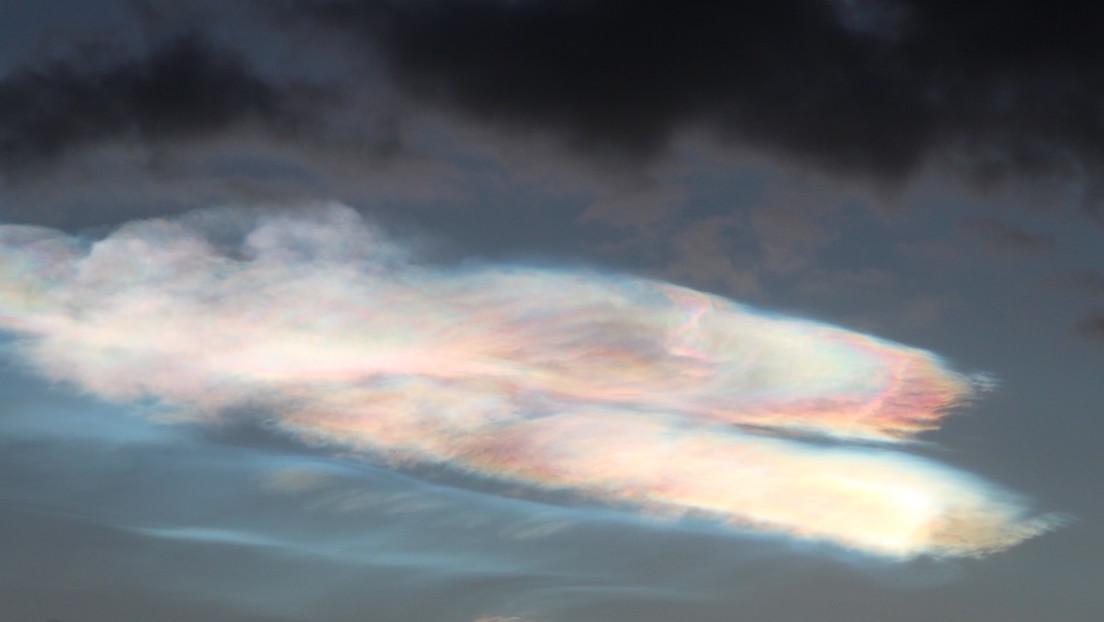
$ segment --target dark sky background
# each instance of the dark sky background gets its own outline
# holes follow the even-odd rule
[[[17,1],[0,3],[0,321],[4,342],[0,402],[0,617],[15,622],[341,621],[578,622],[656,621],[1098,621],[1104,608],[1104,503],[1100,441],[1104,423],[1104,16],[1089,4],[864,0],[780,0],[759,3],[640,0],[452,0],[212,2]],[[489,265],[526,274],[624,274],[677,284],[743,303],[772,315],[827,323],[927,350],[993,386],[913,443],[892,447],[1013,491],[1030,516],[1046,516],[1050,531],[979,559],[926,552],[899,560],[818,541],[724,528],[703,517],[669,519],[543,487],[361,452],[272,426],[288,403],[251,398],[218,404],[219,417],[165,412],[193,402],[153,389],[163,376],[187,385],[189,366],[168,356],[101,380],[115,353],[70,364],[64,349],[40,348],[15,276],[29,270],[44,283],[74,278],[49,263],[62,246],[122,239],[135,272],[110,264],[63,300],[70,318],[101,317],[132,283],[160,287],[140,258],[179,241],[175,222],[202,232],[226,261],[271,251],[286,269],[371,263],[370,275],[412,261],[410,292],[447,292],[483,284],[467,272]],[[152,306],[122,341],[170,342],[175,320]],[[379,235],[380,257],[359,254],[336,229]],[[317,322],[343,300],[319,275]],[[295,279],[270,311],[316,296]],[[260,242],[248,232],[273,218],[285,227]],[[366,321],[357,339],[389,339]],[[222,290],[208,301],[217,307],[236,293]],[[859,450],[884,451],[865,438]]]

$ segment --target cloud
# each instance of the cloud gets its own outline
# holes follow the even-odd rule
[[[1041,282],[1050,287],[1055,287],[1065,292],[1074,294],[1081,298],[1088,299],[1095,306],[1099,306],[1100,299],[1104,299],[1104,272],[1095,269],[1083,268],[1066,271],[1046,278]],[[1075,333],[1096,343],[1104,344],[1104,313],[1098,308],[1093,308],[1084,312],[1082,316],[1073,323],[1072,328]]]
[[[12,179],[12,173],[55,162],[70,151],[113,140],[134,140],[148,146],[212,135],[251,120],[287,130],[296,122],[288,91],[256,73],[243,59],[225,49],[217,48],[200,35],[194,34],[167,40],[143,58],[121,58],[98,64],[57,61],[44,65],[19,67],[0,79],[0,161],[5,167],[5,178]]]
[[[1057,245],[1056,241],[1051,235],[1031,232],[1011,223],[991,218],[971,218],[963,220],[961,224],[964,230],[979,239],[991,248],[1004,254],[1016,256],[1031,255],[1053,250]]]
[[[217,211],[129,223],[102,239],[90,242],[38,227],[3,226],[0,235],[0,326],[20,336],[19,353],[42,374],[103,398],[124,401],[155,399],[166,413],[202,425],[231,420],[244,411],[267,410],[277,428],[308,443],[390,465],[443,464],[464,472],[578,495],[659,514],[707,516],[740,530],[822,541],[882,556],[980,555],[1006,548],[1050,528],[1049,518],[1030,518],[1017,498],[964,473],[868,443],[900,444],[936,427],[949,410],[971,399],[972,383],[928,352],[810,321],[764,314],[727,300],[657,281],[591,272],[490,265],[448,269],[421,265],[408,249],[342,206],[314,206],[302,212]]]
[[[1104,313],[1100,312],[1093,312],[1086,315],[1075,323],[1075,328],[1078,333],[1097,342],[1104,343]]]
[[[768,296],[757,271],[749,260],[741,255],[740,234],[747,230],[746,219],[737,215],[708,217],[691,222],[673,236],[672,243],[674,257],[663,273],[665,277],[704,288],[720,288],[746,299],[761,300]]]
[[[1083,269],[1070,272],[1056,279],[1057,282],[1074,292],[1086,295],[1092,297],[1097,297],[1104,296],[1104,271],[1088,269]]]
[[[1104,52],[1098,36],[1101,19],[1083,4],[1062,1],[1047,3],[962,3],[909,0],[790,0],[761,4],[619,0],[577,1],[431,0],[412,2],[334,0],[292,4],[291,17],[312,17],[329,32],[343,32],[366,44],[389,66],[394,84],[420,98],[505,127],[553,130],[578,149],[599,154],[643,159],[662,152],[676,130],[707,126],[730,141],[813,165],[830,172],[897,183],[930,162],[948,165],[979,183],[1054,172],[1092,180],[1104,159],[1104,130],[1099,115],[1103,93],[1097,74]]]

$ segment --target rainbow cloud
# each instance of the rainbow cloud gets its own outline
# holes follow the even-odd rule
[[[765,315],[724,299],[653,280],[587,272],[495,266],[451,270],[424,266],[346,207],[317,205],[307,214],[260,215],[228,211],[130,223],[91,245],[48,229],[0,226],[0,326],[21,336],[18,352],[44,374],[108,399],[153,399],[196,420],[217,422],[240,411],[240,404],[265,405],[282,429],[312,443],[390,463],[443,463],[466,472],[583,495],[660,514],[706,515],[743,530],[817,540],[884,556],[980,555],[1010,547],[1051,527],[1048,518],[1030,518],[1015,498],[976,478],[899,452],[870,448],[870,441],[896,445],[937,426],[943,415],[972,396],[972,381],[945,368],[933,354],[811,321]],[[806,442],[816,436],[863,444],[823,446]]]

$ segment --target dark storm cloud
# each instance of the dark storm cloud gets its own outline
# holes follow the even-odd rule
[[[294,122],[287,92],[259,76],[238,56],[209,44],[203,37],[192,35],[171,39],[155,49],[147,57],[96,64],[58,61],[42,66],[25,66],[0,78],[0,164],[5,175],[52,162],[73,149],[112,139],[133,138],[148,144],[206,136],[253,118],[283,128]]]
[[[1104,47],[1102,15],[1089,5],[1065,1],[1041,3],[892,0],[783,0],[755,3],[708,1],[687,3],[664,0],[429,0],[400,2],[341,0],[293,4],[293,16],[308,14],[371,45],[381,53],[399,86],[422,97],[507,126],[554,130],[582,150],[638,158],[661,153],[674,130],[693,125],[712,127],[728,140],[812,164],[828,171],[898,182],[931,159],[946,163],[976,182],[991,183],[1015,175],[1060,173],[1084,178],[1094,176],[1104,159]]]

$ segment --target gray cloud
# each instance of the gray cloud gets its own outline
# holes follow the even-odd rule
[[[1104,296],[1104,271],[1086,269],[1071,272],[1067,274],[1061,279],[1061,283],[1076,292],[1085,294],[1091,296]]]
[[[1096,311],[1086,315],[1075,324],[1075,328],[1078,333],[1086,337],[1097,341],[1104,345],[1104,312]]]
[[[0,162],[9,181],[15,171],[25,172],[54,161],[74,149],[116,139],[132,139],[147,145],[184,140],[215,134],[247,121],[259,121],[275,129],[290,130],[297,121],[286,89],[256,74],[243,59],[195,34],[169,40],[142,58],[117,59],[101,67],[60,60],[41,66],[23,66],[0,79]]]
[[[1030,255],[1053,250],[1057,244],[1056,240],[1050,235],[1029,231],[1009,222],[991,218],[971,218],[963,220],[961,224],[963,229],[990,248],[1007,255]]]
[[[824,171],[898,182],[932,160],[947,164],[974,181],[986,183],[1023,175],[1066,174],[1093,179],[1104,162],[1104,126],[1099,115],[1104,97],[1104,54],[1098,13],[1075,2],[1025,3],[864,0],[855,3],[808,0],[756,3],[603,0],[586,2],[461,0],[408,2],[334,0],[329,2],[292,3],[294,17],[309,14],[327,27],[353,35],[381,54],[399,87],[424,99],[511,127],[552,129],[581,151],[639,159],[662,152],[674,131],[686,126],[707,125],[732,141],[815,165]]]

